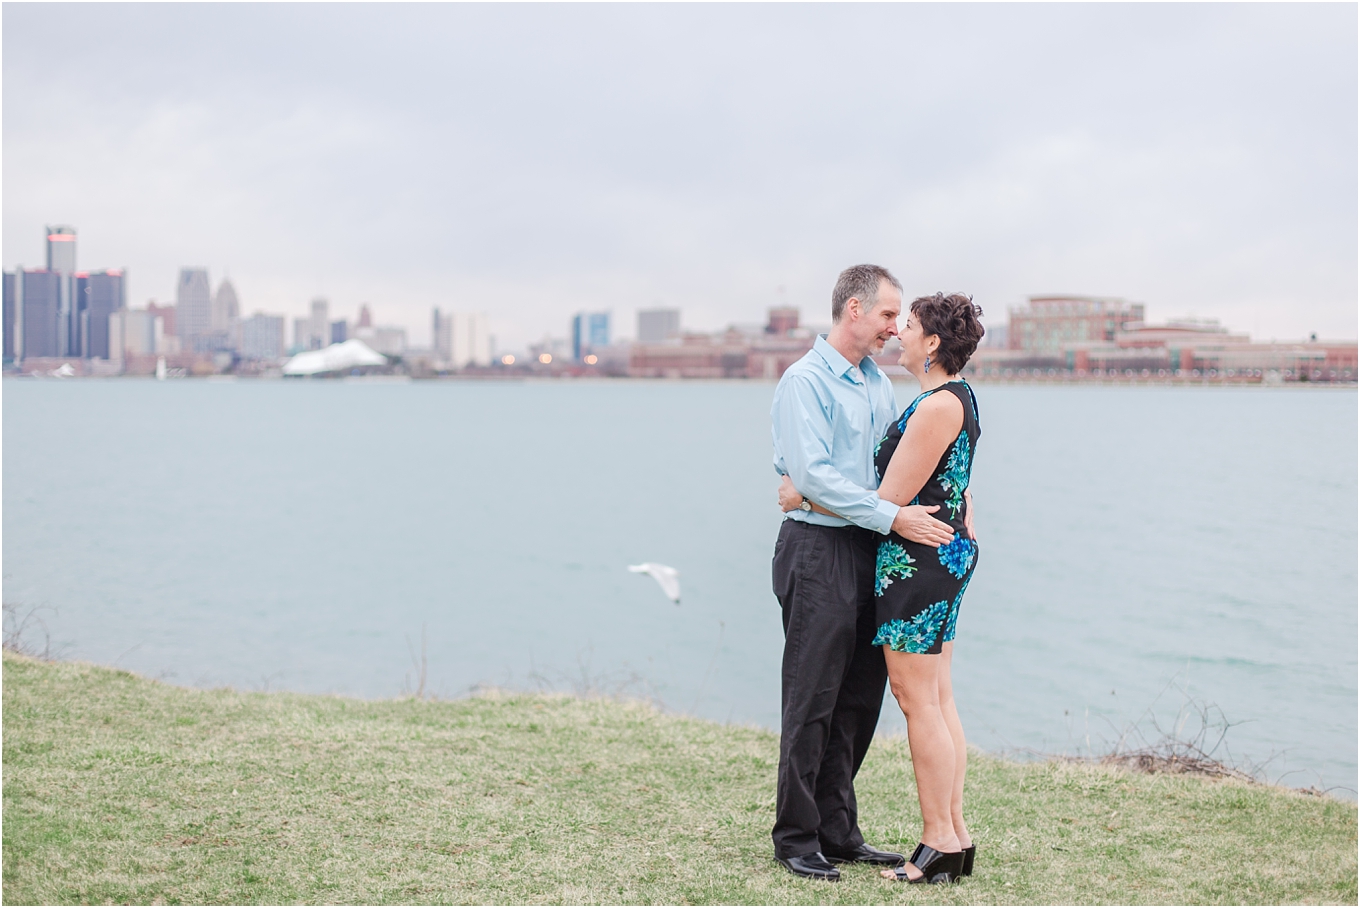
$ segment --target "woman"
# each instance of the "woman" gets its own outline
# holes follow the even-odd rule
[[[976,400],[968,384],[958,376],[985,332],[978,319],[982,312],[967,296],[938,294],[914,300],[899,336],[903,348],[899,361],[920,383],[921,391],[880,443],[874,459],[880,479],[879,496],[901,506],[915,504],[940,506],[935,516],[953,526],[954,540],[938,549],[891,534],[879,544],[875,582],[878,632],[873,642],[884,647],[891,689],[905,716],[923,823],[922,839],[907,864],[881,873],[886,878],[913,883],[946,883],[971,873],[975,851],[963,817],[962,799],[966,766],[966,743],[953,696],[950,671],[957,618],[962,598],[977,562],[978,545],[965,530],[966,496],[979,429]],[[802,499],[795,493],[780,498],[785,511],[802,504]]]

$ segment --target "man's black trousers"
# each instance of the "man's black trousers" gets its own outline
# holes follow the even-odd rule
[[[782,715],[775,826],[772,832],[776,857],[787,858],[818,851],[847,852],[865,842],[858,826],[853,780],[870,746],[882,706],[887,670],[881,648],[870,644],[875,634],[874,574],[879,534],[857,527],[823,527],[786,518],[780,530],[772,565],[774,591],[781,604],[786,639],[782,667]]]

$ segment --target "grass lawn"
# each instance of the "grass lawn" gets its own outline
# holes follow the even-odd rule
[[[778,738],[770,732],[663,714],[639,703],[511,694],[440,702],[188,690],[85,664],[41,662],[5,653],[3,665],[3,898],[6,903],[880,903],[1357,903],[1356,805],[1263,786],[1063,764],[1017,764],[975,755],[968,782],[970,822],[979,850],[975,876],[956,886],[908,886],[880,880],[870,867],[848,867],[840,884],[795,879],[773,862],[770,844]],[[870,843],[910,851],[920,829],[906,743],[882,738],[872,749],[857,783],[863,828]]]

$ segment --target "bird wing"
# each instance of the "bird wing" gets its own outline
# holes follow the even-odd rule
[[[680,600],[680,587],[678,577],[679,572],[675,569],[663,564],[647,562],[640,565],[631,565],[627,567],[629,571],[637,573],[645,573],[653,577],[657,582],[666,596],[677,604]]]

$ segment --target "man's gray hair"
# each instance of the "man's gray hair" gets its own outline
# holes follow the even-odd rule
[[[848,268],[840,273],[833,292],[832,307],[832,322],[839,322],[843,315],[846,303],[852,297],[860,300],[866,312],[877,304],[880,282],[886,280],[901,293],[902,285],[885,267],[869,264],[860,264]]]

